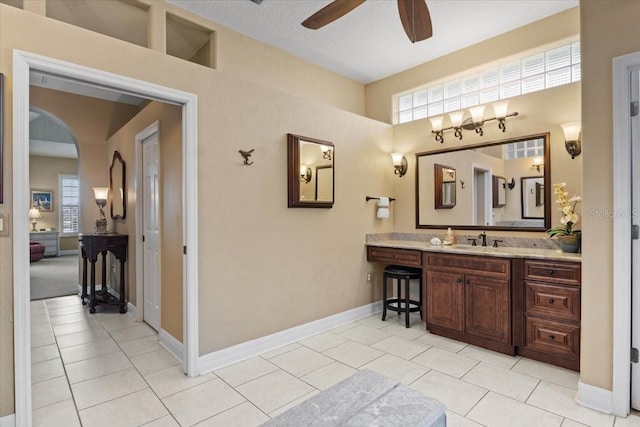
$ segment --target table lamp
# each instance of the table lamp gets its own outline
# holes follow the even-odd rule
[[[109,192],[109,188],[105,187],[93,187],[95,198],[96,204],[98,205],[100,214],[100,218],[96,220],[96,225],[94,233],[98,234],[102,234],[107,233],[107,222],[106,217],[104,212],[104,208],[106,205]]]
[[[37,231],[36,226],[37,222],[36,220],[40,218],[41,218],[41,216],[40,212],[37,208],[33,207],[29,210],[29,218],[31,219],[32,227],[32,232],[36,232]]]

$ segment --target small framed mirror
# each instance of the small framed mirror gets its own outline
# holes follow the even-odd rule
[[[506,206],[506,179],[503,177],[494,175],[492,178],[493,180],[493,208],[498,208]]]
[[[521,177],[521,203],[522,219],[543,219],[545,213],[544,182],[544,178],[539,176],[532,176],[528,177]]]
[[[126,170],[124,162],[118,151],[114,151],[112,161],[110,168],[110,214],[112,219],[124,219],[126,216]]]
[[[288,207],[329,208],[333,207],[335,190],[334,177],[335,146],[332,142],[291,134],[287,134],[288,170]]]
[[[435,177],[434,181],[435,185],[434,189],[435,199],[435,209],[450,209],[456,206],[456,170],[452,167],[436,164],[434,166]]]

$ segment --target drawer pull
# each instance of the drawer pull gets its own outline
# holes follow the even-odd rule
[[[549,338],[551,340],[555,340],[555,336],[553,335],[549,335],[548,339]]]
[[[553,269],[549,269],[548,272],[549,275],[553,275],[554,274],[554,270]]]
[[[552,298],[548,300],[549,304],[554,304],[554,299]]]
[[[462,283],[462,278],[459,277],[457,280],[457,283],[460,283],[458,284]]]

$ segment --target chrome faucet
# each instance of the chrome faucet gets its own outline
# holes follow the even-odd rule
[[[486,238],[487,238],[486,232],[483,232],[477,237],[480,238],[482,242],[481,245],[481,246],[485,247],[487,246],[487,242]]]

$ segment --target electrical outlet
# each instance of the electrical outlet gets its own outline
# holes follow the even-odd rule
[[[367,282],[371,282],[371,272],[367,272]]]

